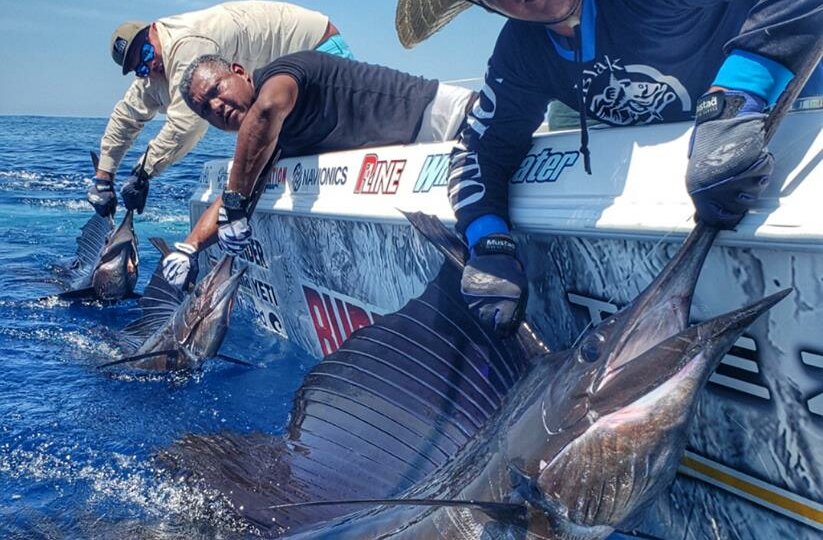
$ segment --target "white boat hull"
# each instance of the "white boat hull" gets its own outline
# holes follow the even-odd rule
[[[637,518],[637,529],[660,538],[820,538],[823,533],[823,213],[822,112],[789,114],[772,144],[778,166],[761,209],[748,215],[735,232],[721,233],[707,259],[694,298],[691,319],[698,321],[742,306],[791,285],[795,292],[753,325],[725,359],[703,394],[690,435],[688,452],[673,489]],[[432,247],[413,234],[399,210],[437,214],[446,224],[454,221],[445,190],[448,143],[363,150],[284,160],[276,167],[253,220],[255,246],[244,255],[250,266],[242,296],[257,312],[262,325],[290,339],[318,357],[335,351],[350,333],[382,314],[399,309],[435,275],[442,260]],[[567,348],[587,324],[629,302],[654,278],[691,228],[693,209],[682,182],[690,125],[676,124],[652,127],[592,130],[593,176],[586,175],[577,154],[577,131],[541,136],[511,183],[511,214],[520,246],[524,246],[531,293],[527,316],[551,349]],[[201,186],[190,203],[194,221],[224,186],[228,161],[216,161],[205,165]]]

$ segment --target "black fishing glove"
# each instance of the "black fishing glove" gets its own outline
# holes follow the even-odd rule
[[[525,309],[528,284],[523,267],[516,255],[516,244],[510,236],[505,234],[492,234],[480,239],[472,250],[471,256],[463,272],[461,283],[461,289],[464,299],[483,325],[492,330],[499,336],[504,337],[514,332],[522,321]]]
[[[121,191],[124,203],[127,210],[136,210],[138,214],[142,214],[145,206],[149,190],[149,177],[142,168],[138,168],[129,176]]]
[[[754,205],[768,184],[773,168],[773,157],[765,148],[765,122],[768,116],[763,113],[767,102],[758,97],[744,92],[728,90],[708,93],[701,97],[697,104],[695,126],[692,134],[686,178],[687,190],[694,203],[698,219],[711,226],[723,229],[732,229]]]
[[[95,210],[102,218],[110,215],[114,215],[117,205],[117,198],[115,193],[113,180],[98,178],[92,178],[92,185],[87,194],[87,200],[93,206]]]

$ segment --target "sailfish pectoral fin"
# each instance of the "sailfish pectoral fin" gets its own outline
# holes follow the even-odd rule
[[[221,353],[222,354],[216,354],[214,358],[230,363],[247,367],[255,367],[254,364],[226,355]]]
[[[524,526],[528,508],[523,504],[518,504],[471,500],[437,499],[411,499],[364,499],[302,502],[274,505],[267,508],[272,509],[282,509],[304,507],[312,507],[338,505],[344,506],[351,505],[418,506],[443,507],[466,507],[480,510],[494,520]]]
[[[127,357],[123,358],[97,366],[97,369],[102,369],[104,368],[127,363],[153,357],[165,355],[175,357],[177,356],[178,352],[177,350],[161,350]]]

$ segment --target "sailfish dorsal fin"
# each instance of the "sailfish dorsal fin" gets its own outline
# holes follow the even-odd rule
[[[448,229],[428,228],[436,233],[427,237],[444,241],[439,247],[454,264],[445,264],[423,292],[396,312],[381,317],[373,324],[358,330],[334,353],[326,357],[308,374],[297,395],[286,435],[279,437],[233,434],[187,437],[165,452],[165,457],[176,466],[195,472],[211,487],[227,495],[235,508],[243,508],[243,516],[262,527],[300,527],[352,511],[352,505],[313,507],[290,506],[272,509],[272,505],[332,499],[391,498],[418,482],[448,460],[475,435],[502,405],[507,393],[527,368],[527,357],[514,339],[503,343],[480,325],[460,296],[459,241]],[[218,457],[231,451],[231,464]]]
[[[186,294],[166,281],[162,272],[162,260],[155,270],[138,303],[141,311],[141,316],[127,325],[123,330],[125,334],[138,339],[144,339],[151,335],[169,319],[184,300]],[[167,254],[168,247],[162,239],[150,238],[150,242],[163,254]]]

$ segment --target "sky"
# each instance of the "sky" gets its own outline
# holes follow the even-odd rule
[[[0,51],[0,115],[35,115],[107,117],[128,86],[134,74],[123,77],[108,50],[111,32],[126,19],[151,21],[161,17],[204,8],[220,2],[204,0],[141,0],[130,2],[106,0],[0,0],[0,36],[4,37]],[[445,81],[481,77],[504,19],[475,7],[469,9],[427,41],[410,50],[404,49],[399,43],[394,28],[395,0],[296,0],[296,4],[326,13],[339,29],[358,59]]]

